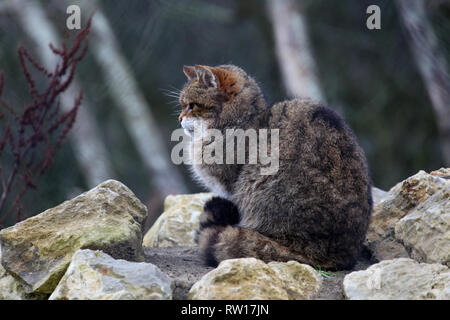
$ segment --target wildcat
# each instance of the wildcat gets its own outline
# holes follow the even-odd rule
[[[359,256],[368,225],[372,208],[371,185],[366,158],[350,128],[336,112],[310,99],[297,99],[281,102],[268,107],[256,81],[235,65],[207,66],[185,66],[183,70],[188,79],[179,96],[179,103],[183,107],[178,120],[187,133],[192,136],[196,127],[213,128],[223,132],[227,129],[279,129],[279,169],[274,175],[260,175],[261,164],[216,164],[194,163],[192,169],[194,176],[219,197],[214,197],[205,204],[197,236],[197,241],[206,263],[214,267],[224,259],[253,257],[266,261],[286,261],[293,260],[331,270],[351,268]],[[203,139],[199,150],[219,141]],[[191,141],[191,158],[195,157],[194,136]]]

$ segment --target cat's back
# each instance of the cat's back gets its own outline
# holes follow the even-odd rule
[[[307,121],[305,122],[311,115],[314,109],[318,107],[319,103],[313,100],[305,98],[304,99],[298,98],[297,99],[287,100],[277,103],[273,105],[267,110],[266,121],[269,128],[274,129],[284,129],[297,124],[303,125],[307,123]]]
[[[286,100],[275,104],[267,110],[266,120],[269,127],[273,129],[279,128],[279,129],[307,127],[315,127],[316,131],[321,129],[325,131],[348,134],[353,134],[351,130],[340,115],[330,108],[317,101],[307,98],[295,98],[297,99]]]
[[[267,125],[269,129],[279,129],[279,143],[280,173],[283,180],[288,181],[289,188],[307,187],[309,196],[315,198],[322,198],[325,193],[326,197],[317,201],[329,199],[329,194],[333,193],[336,198],[344,197],[348,200],[361,201],[366,202],[367,189],[370,183],[369,171],[364,153],[351,129],[337,112],[313,100],[307,99],[294,99],[275,104],[268,110]],[[304,188],[300,193],[305,193]]]
[[[353,133],[340,115],[331,109],[316,101],[304,98],[306,99],[293,99],[277,103],[267,110],[267,114],[265,117],[265,125],[270,129],[279,129],[280,151],[280,159],[286,159],[299,160],[299,157],[307,158],[308,162],[312,164],[320,164],[327,160],[327,156],[334,156],[335,161],[345,161],[346,156],[354,156],[353,151],[360,153],[363,159],[364,157]]]

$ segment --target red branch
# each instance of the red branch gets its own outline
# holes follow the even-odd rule
[[[2,133],[0,131],[0,185],[1,189],[0,202],[0,225],[15,210],[17,222],[23,219],[21,199],[29,189],[36,189],[38,185],[37,180],[40,176],[49,170],[56,153],[65,142],[69,132],[73,126],[82,100],[82,91],[76,98],[73,106],[69,111],[60,113],[59,97],[68,87],[72,81],[77,64],[85,56],[87,49],[86,39],[90,30],[92,14],[85,27],[77,35],[73,45],[69,48],[63,43],[60,50],[49,43],[50,50],[59,57],[61,62],[56,65],[52,71],[48,70],[39,63],[23,46],[19,46],[18,53],[21,66],[28,86],[28,90],[32,103],[24,106],[19,113],[1,98],[4,86],[4,74],[0,72],[0,120],[6,120],[7,122]],[[30,66],[48,79],[47,87],[43,90],[39,90],[30,70]],[[12,156],[7,156],[3,151],[10,149]],[[9,165],[5,166],[5,161],[11,161]],[[8,201],[10,208],[5,208]],[[5,172],[6,168],[10,172]],[[11,198],[15,200],[7,200]]]

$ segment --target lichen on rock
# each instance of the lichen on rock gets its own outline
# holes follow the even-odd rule
[[[395,235],[395,226],[400,220],[422,203],[436,193],[444,189],[448,185],[449,181],[438,175],[432,175],[420,170],[418,173],[410,177],[399,183],[389,190],[388,195],[381,200],[374,208],[366,239],[366,247],[370,250],[375,261],[387,260],[402,257],[408,257],[408,253],[404,246],[398,240]]]
[[[321,282],[321,277],[312,267],[293,261],[287,263],[275,262],[267,264],[260,260],[253,258],[241,258],[239,259],[231,259],[222,261],[217,268],[209,272],[193,285],[188,294],[188,298],[194,300],[203,300],[207,299],[224,300],[285,300],[308,299],[312,297],[319,290]]]
[[[67,271],[50,297],[50,300],[68,300],[155,300],[172,299],[172,280],[158,268],[154,265],[150,263],[140,262],[131,262],[123,260],[117,260],[106,254],[100,251],[86,250],[78,250],[73,256]]]
[[[56,286],[66,270],[74,253],[80,248],[101,249],[114,257],[130,260],[138,260],[142,258],[142,240],[141,225],[147,214],[147,209],[125,185],[113,180],[108,180],[89,191],[31,218],[0,231],[0,239],[3,267],[10,273],[28,285],[30,292],[51,293]]]

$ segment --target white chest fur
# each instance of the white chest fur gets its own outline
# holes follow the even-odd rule
[[[192,167],[192,171],[197,181],[199,182],[208,189],[212,192],[224,198],[228,198],[229,194],[226,190],[224,185],[214,176],[210,174],[209,174],[208,170],[207,170],[200,165],[193,165]]]
[[[193,161],[191,168],[191,172],[196,180],[202,185],[212,192],[222,197],[227,198],[229,197],[229,193],[226,190],[225,186],[220,182],[218,178],[211,174],[210,168],[206,168],[205,165],[201,161],[197,162]],[[190,148],[190,157],[192,161],[194,157],[194,147],[192,142]],[[196,148],[197,152],[200,150]]]
[[[207,129],[209,124],[200,118],[192,118],[183,118],[182,126],[191,137],[191,141],[189,149],[189,156],[192,164],[191,171],[195,179],[202,185],[214,193],[227,199],[229,195],[225,187],[213,173],[210,168],[207,168],[203,160],[203,141],[212,141]]]

